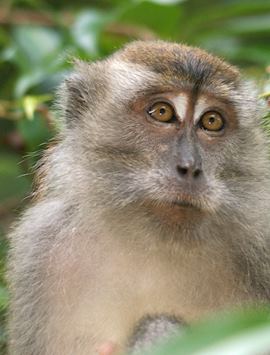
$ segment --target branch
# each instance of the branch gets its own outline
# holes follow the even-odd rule
[[[47,12],[40,12],[28,10],[12,10],[5,8],[0,8],[0,24],[3,25],[25,25],[27,24],[32,25],[36,24],[38,25],[53,26],[56,24],[51,14]]]
[[[66,11],[61,12],[61,16],[55,16],[50,12],[42,11],[25,10],[9,9],[4,7],[0,8],[0,25],[38,25],[51,27],[60,25],[66,27],[70,26],[73,22],[75,17],[73,13]],[[105,32],[111,34],[124,37],[128,37],[136,39],[147,40],[152,40],[157,38],[156,34],[148,28],[136,25],[131,25],[116,23],[112,23],[105,28]],[[60,22],[56,19],[61,18]]]
[[[125,37],[129,37],[142,40],[153,40],[158,38],[158,37],[154,32],[149,29],[145,27],[135,25],[131,25],[116,23],[112,23],[105,28],[105,32],[116,35]]]

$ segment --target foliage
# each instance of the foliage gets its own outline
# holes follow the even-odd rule
[[[260,309],[253,309],[237,311],[233,311],[229,313],[221,313],[203,321],[187,329],[179,335],[175,336],[166,343],[162,343],[151,351],[145,353],[145,355],[188,355],[227,355],[232,354],[243,355],[268,354],[270,347],[270,331],[269,308],[262,308]]]
[[[0,3],[0,74],[1,80],[0,105],[0,254],[0,353],[4,352],[5,343],[4,336],[4,315],[8,300],[4,277],[4,270],[7,242],[5,237],[13,215],[19,211],[31,189],[32,171],[43,147],[57,131],[54,119],[54,114],[51,109],[53,94],[58,84],[70,72],[72,57],[78,57],[87,60],[96,60],[110,53],[131,39],[154,39],[159,38],[182,42],[203,47],[225,58],[242,67],[249,76],[259,78],[263,85],[267,85],[267,69],[270,59],[270,0],[148,0],[104,0],[96,1],[79,0],[75,2],[70,0],[8,0]]]

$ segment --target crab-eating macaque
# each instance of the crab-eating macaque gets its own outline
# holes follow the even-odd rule
[[[9,269],[11,300],[9,329],[10,355],[93,355],[107,342],[117,344],[119,351],[123,351],[136,324],[148,316],[166,314],[189,324],[214,312],[252,304],[259,305],[270,299],[270,255],[269,251],[270,231],[270,183],[267,139],[261,127],[261,117],[264,109],[252,84],[244,80],[236,68],[200,49],[161,41],[146,42],[140,41],[131,43],[108,58],[94,63],[77,62],[74,72],[60,88],[58,101],[62,119],[62,128],[55,145],[48,150],[40,164],[37,179],[39,183],[31,205],[22,216],[11,234],[11,247]]]

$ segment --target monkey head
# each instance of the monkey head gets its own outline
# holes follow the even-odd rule
[[[83,167],[78,174],[78,185],[82,176],[89,186],[89,194],[98,194],[100,203],[112,210],[127,209],[131,206],[136,206],[147,214],[172,222],[183,224],[183,216],[186,221],[209,214],[222,215],[245,207],[248,200],[252,200],[256,191],[255,185],[259,187],[269,168],[265,138],[261,131],[259,120],[261,110],[258,104],[257,95],[250,83],[244,82],[236,68],[200,49],[182,45],[158,41],[156,42],[134,42],[105,60],[90,64],[78,62],[76,71],[64,84],[60,92],[60,102],[65,120],[64,136],[77,156],[78,161],[84,159]]]

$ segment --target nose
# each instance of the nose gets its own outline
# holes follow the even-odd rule
[[[194,181],[199,179],[203,174],[202,165],[202,161],[200,153],[193,139],[186,136],[182,136],[178,142],[177,149],[176,162],[175,160],[176,165],[176,169],[177,175],[181,180],[190,181]]]
[[[196,162],[189,161],[187,162],[183,162],[179,163],[176,167],[177,172],[180,177],[186,179],[198,179],[202,174],[201,164],[196,163]]]

